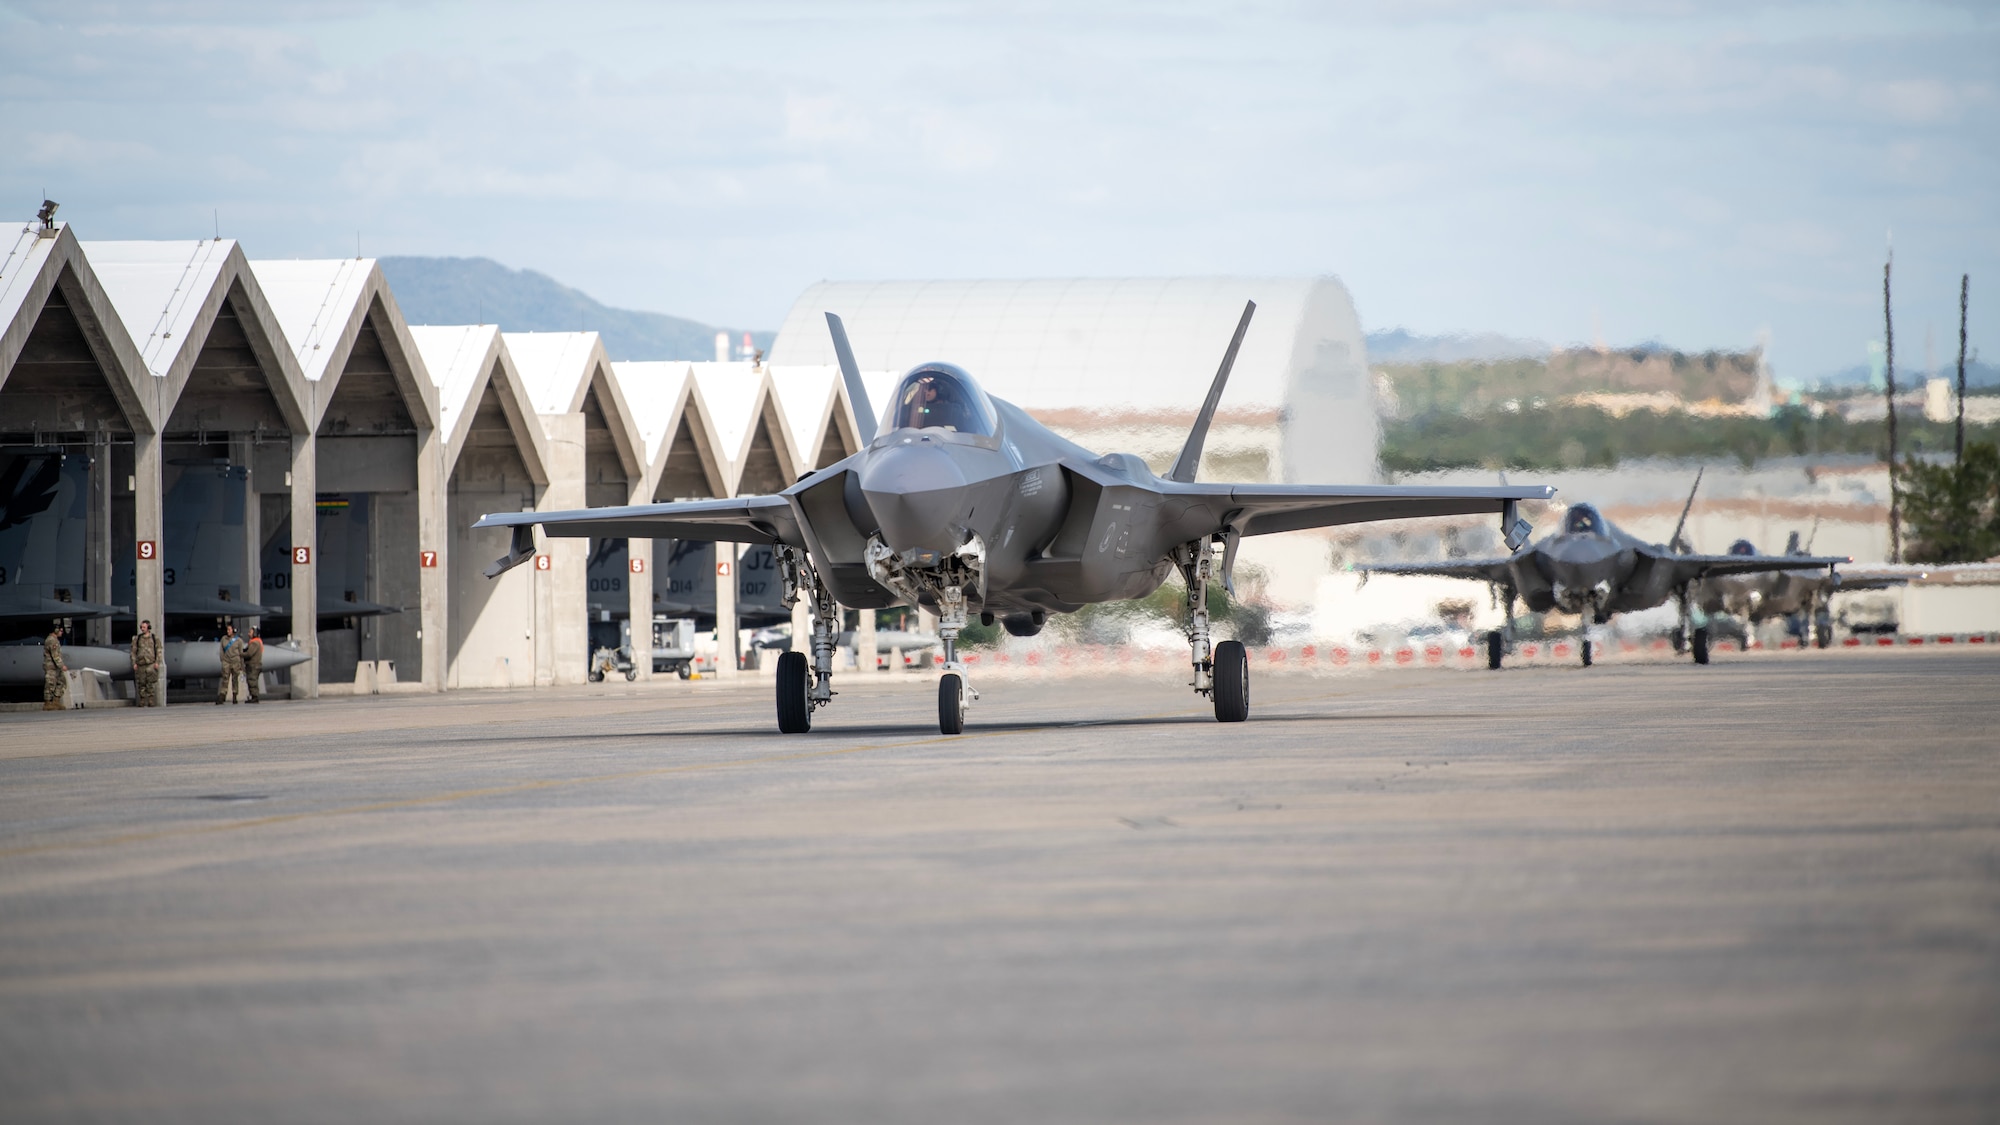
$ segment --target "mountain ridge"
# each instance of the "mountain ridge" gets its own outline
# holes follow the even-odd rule
[[[538,271],[513,269],[488,258],[396,256],[377,260],[407,321],[412,324],[493,323],[505,331],[598,331],[612,360],[714,360],[716,332],[728,332],[734,348],[746,329],[711,325],[667,314],[611,307]],[[749,330],[754,347],[768,350],[775,331]]]

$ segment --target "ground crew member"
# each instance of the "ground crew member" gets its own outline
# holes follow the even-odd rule
[[[159,693],[163,661],[162,649],[158,637],[152,633],[149,620],[142,620],[130,646],[130,656],[135,682],[135,705],[143,707],[160,705]]]
[[[63,700],[66,688],[65,676],[67,671],[61,648],[63,628],[59,621],[54,623],[44,641],[44,711],[58,711],[64,709]]]
[[[233,624],[225,624],[223,636],[219,644],[221,660],[221,678],[218,683],[217,705],[238,702],[238,695],[241,688],[244,669],[244,641],[236,635]]]
[[[248,702],[254,704],[260,702],[260,689],[261,665],[264,653],[264,647],[260,629],[252,627],[249,632],[249,638],[244,649],[244,669],[248,694]]]

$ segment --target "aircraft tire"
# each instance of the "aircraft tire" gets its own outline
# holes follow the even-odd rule
[[[1249,713],[1249,673],[1247,656],[1242,642],[1231,640],[1216,644],[1213,654],[1213,682],[1212,699],[1217,722],[1242,722],[1247,720]]]
[[[1699,665],[1707,665],[1710,661],[1710,637],[1709,630],[1705,627],[1701,627],[1694,630],[1691,646],[1694,662]]]
[[[1487,661],[1490,670],[1497,670],[1501,668],[1505,649],[1505,643],[1503,635],[1500,630],[1493,630],[1488,632],[1486,639]]]
[[[1582,665],[1586,667],[1592,666],[1593,660],[1593,653],[1592,642],[1587,638],[1581,641],[1580,649]]]
[[[807,659],[803,653],[787,651],[780,655],[776,677],[776,707],[780,733],[800,734],[809,732],[811,725],[811,708],[808,696],[810,678]]]
[[[589,682],[594,683],[600,682],[604,679],[602,672],[594,668],[587,673],[587,678]]]
[[[1814,646],[1823,649],[1829,648],[1832,638],[1833,626],[1831,615],[1822,609],[1816,616],[1814,622]]]
[[[939,709],[939,722],[941,733],[952,736],[963,732],[965,718],[965,695],[963,679],[954,672],[940,676],[938,701]]]
[[[636,668],[629,668],[625,671],[624,676],[627,682],[635,682],[637,677]]]
[[[676,670],[679,679],[684,680],[690,679],[692,674],[690,666],[683,662]]]
[[[1687,648],[1688,640],[1686,632],[1677,626],[1671,635],[1672,650],[1677,654],[1685,652]]]

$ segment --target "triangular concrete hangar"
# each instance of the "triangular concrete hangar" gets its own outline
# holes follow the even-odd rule
[[[775,488],[857,449],[852,409],[832,368],[773,369],[748,364],[610,363],[595,333],[501,333],[491,326],[409,327],[374,260],[250,261],[233,240],[82,243],[65,223],[36,220],[12,227],[0,273],[0,466],[30,455],[70,462],[86,517],[19,579],[9,597],[29,597],[12,631],[45,629],[50,605],[71,606],[91,641],[122,645],[141,616],[180,636],[211,637],[224,618],[289,634],[318,659],[289,673],[294,696],[386,683],[389,668],[410,689],[567,683],[584,678],[593,629],[651,612],[651,545],[549,543],[544,562],[489,582],[482,570],[507,544],[469,527],[486,510],[602,504]],[[623,591],[590,589],[591,558],[623,568]]]

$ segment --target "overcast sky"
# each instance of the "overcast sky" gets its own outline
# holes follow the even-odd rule
[[[46,189],[83,238],[192,238],[219,227],[256,257],[332,256],[397,254],[476,255],[546,272],[612,304],[774,329],[802,287],[817,279],[1335,273],[1349,284],[1365,326],[1422,332],[1493,331],[1560,342],[1657,340],[1686,349],[1748,345],[1766,328],[1779,377],[1810,377],[1861,362],[1879,335],[1881,259],[1894,231],[1899,369],[1922,368],[1927,327],[1942,365],[1955,353],[1959,273],[1973,273],[1973,343],[2000,357],[2000,19],[1993,4],[1413,3],[704,3],[698,4],[0,3],[0,101],[11,134],[0,164],[0,209],[28,216]]]

